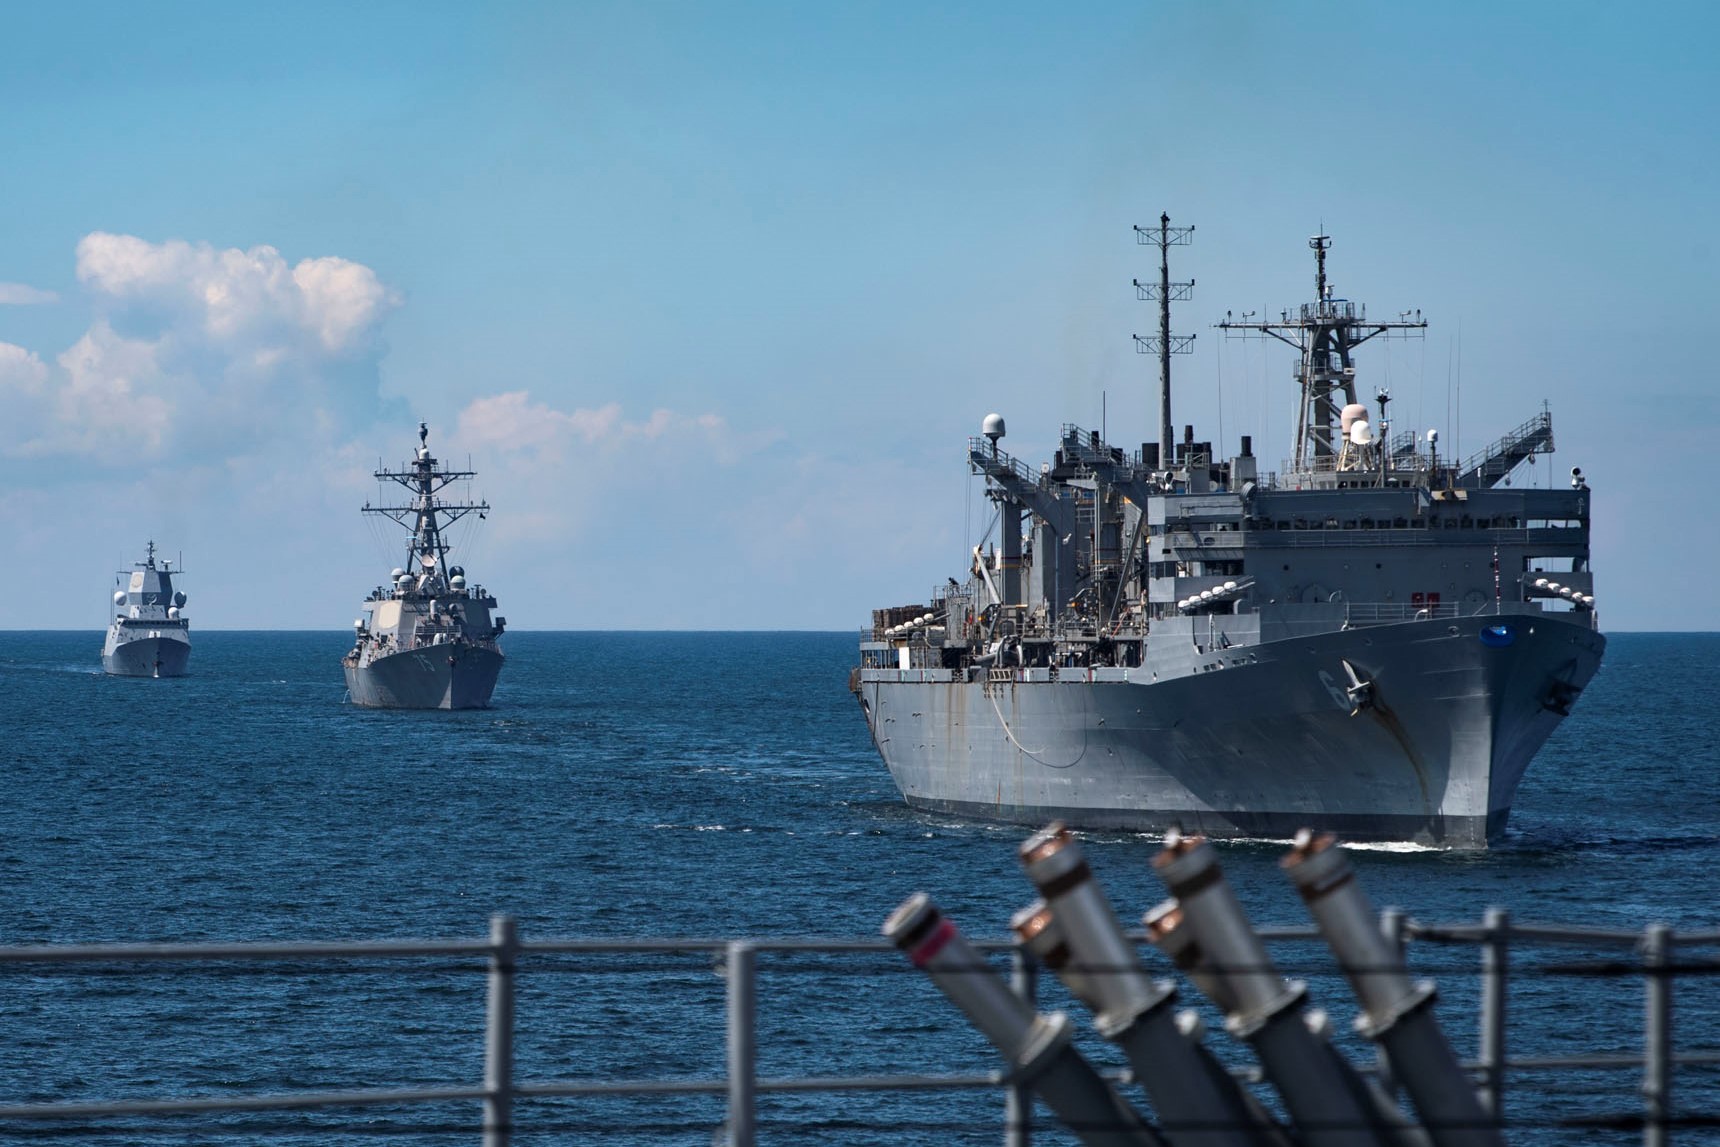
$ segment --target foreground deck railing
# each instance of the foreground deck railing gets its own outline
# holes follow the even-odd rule
[[[1024,1147],[1032,1137],[1031,1096],[1001,1072],[760,1077],[757,1070],[758,962],[759,953],[890,953],[895,947],[886,941],[811,939],[522,939],[512,916],[496,915],[488,940],[306,943],[107,944],[0,947],[0,974],[49,965],[204,964],[252,961],[331,962],[465,956],[488,961],[483,1081],[469,1085],[45,1103],[0,1103],[0,1120],[39,1126],[46,1133],[54,1122],[165,1114],[231,1113],[459,1102],[482,1104],[475,1126],[485,1147],[508,1147],[514,1130],[532,1130],[514,1117],[518,1100],[661,1094],[726,1095],[727,1113],[719,1141],[731,1147],[753,1147],[758,1097],[767,1093],[997,1088],[1003,1092],[1006,1108],[999,1132],[1010,1147]],[[1675,1052],[1672,1043],[1675,981],[1682,975],[1713,976],[1720,962],[1679,957],[1682,951],[1720,946],[1720,930],[1678,932],[1657,923],[1640,932],[1513,923],[1504,910],[1493,909],[1478,924],[1428,925],[1387,910],[1381,924],[1404,941],[1479,948],[1478,1055],[1463,1065],[1474,1074],[1488,1110],[1503,1124],[1509,1073],[1594,1069],[1641,1072],[1641,1116],[1611,1119],[1613,1129],[1639,1124],[1645,1147],[1662,1147],[1681,1126],[1713,1133],[1720,1116],[1675,1116],[1671,1101],[1673,1069],[1678,1065],[1720,1064],[1720,1052]],[[538,955],[706,953],[719,960],[726,993],[726,1071],[721,1077],[644,1080],[523,1080],[515,1078],[516,980],[521,964]],[[1641,1052],[1511,1057],[1507,1045],[1508,985],[1514,947],[1531,945],[1619,951],[1622,958],[1561,968],[1569,974],[1640,977],[1645,988]],[[1003,941],[976,944],[979,949],[1011,952],[1014,990],[1031,998],[1036,973],[1020,950]],[[1259,928],[1267,942],[1319,941],[1316,928]]]

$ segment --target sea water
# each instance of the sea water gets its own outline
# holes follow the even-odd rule
[[[158,680],[103,677],[97,632],[0,634],[0,943],[483,938],[492,913],[514,914],[524,937],[868,937],[907,894],[927,890],[972,937],[1002,937],[1010,914],[1033,898],[1014,853],[1029,829],[964,822],[905,809],[873,748],[846,680],[856,646],[851,633],[511,633],[493,708],[468,713],[367,711],[344,703],[340,633],[195,632],[191,676]],[[482,1078],[484,987],[482,959],[119,967],[0,966],[0,1104],[331,1089],[472,1085]],[[1657,920],[1682,930],[1718,926],[1720,635],[1614,635],[1602,671],[1528,772],[1504,844],[1483,854],[1368,848],[1353,857],[1370,897],[1428,923],[1475,922],[1495,904],[1519,921],[1636,929]],[[723,985],[706,954],[544,958],[521,967],[517,1080],[720,1078],[724,1063]],[[898,1072],[981,1073],[999,1066],[989,1048],[896,953],[832,956],[764,953],[760,961],[760,1073],[770,1077]],[[0,1126],[0,1135],[66,1142],[472,1143],[476,1103]],[[766,1143],[998,1143],[1001,1095],[982,1091],[763,1095],[759,1138]],[[1513,1056],[1640,1052],[1643,982],[1588,974],[1604,950],[1524,954],[1511,990],[1510,1050]],[[708,1143],[723,1117],[720,1096],[519,1102],[516,1143]],[[1506,1108],[1514,1142],[1633,1142],[1637,1134],[1557,1122],[1639,1113],[1635,1075],[1545,1070],[1512,1076]],[[1309,920],[1277,866],[1282,844],[1221,845],[1224,867],[1257,925],[1303,925]],[[1093,867],[1127,923],[1165,895],[1148,865],[1160,842],[1143,834],[1086,835]],[[1412,968],[1441,982],[1439,1013],[1461,1054],[1475,1055],[1476,950],[1414,943]],[[1370,1055],[1347,1031],[1355,1006],[1321,946],[1274,946],[1281,971],[1307,977],[1352,1056]],[[1720,1051],[1720,995],[1709,976],[1676,980],[1676,1040],[1682,1051]],[[1711,1067],[1680,1070],[1673,1104],[1696,1117],[1720,1113]],[[1107,1066],[1121,1063],[1078,1010],[1081,1047]],[[1210,1041],[1235,1063],[1245,1062],[1212,1015]],[[1045,1006],[1071,1006],[1049,983]],[[1047,1127],[1036,1142],[1071,1142]]]

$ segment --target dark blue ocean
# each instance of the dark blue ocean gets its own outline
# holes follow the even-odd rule
[[[342,633],[196,633],[192,676],[176,680],[111,679],[99,674],[99,633],[0,634],[0,944],[301,939],[482,938],[492,912],[514,913],[525,937],[869,936],[908,893],[929,890],[971,936],[1001,937],[1010,913],[1033,898],[1014,857],[1024,829],[961,823],[906,811],[872,748],[846,678],[856,656],[852,634],[512,633],[493,709],[460,713],[372,713],[343,704]],[[0,967],[0,1103],[477,1083],[482,1078],[484,978],[480,960],[423,960],[402,964],[88,968]],[[1635,929],[1657,920],[1681,929],[1720,928],[1720,635],[1615,635],[1601,673],[1527,775],[1505,845],[1480,856],[1372,849],[1355,854],[1368,893],[1423,922],[1471,922],[1498,904],[1520,921]],[[518,1080],[720,1076],[723,1065],[723,988],[706,955],[543,959],[520,970]],[[906,1071],[981,1072],[997,1066],[987,1047],[895,953],[858,956],[763,956],[760,1003],[761,1072],[768,1076]],[[0,1126],[0,1138],[101,1143],[476,1143],[478,1104]],[[1643,981],[1584,974],[1600,951],[1523,952],[1510,998],[1512,1055],[1632,1054],[1640,1049]],[[761,1143],[999,1143],[1002,1098],[981,1092],[764,1096]],[[516,1143],[708,1144],[723,1115],[719,1099],[666,1097],[520,1103]],[[1506,1106],[1514,1143],[1631,1143],[1641,1132],[1565,1122],[1638,1113],[1637,1076],[1588,1070],[1515,1074]],[[1225,869],[1258,924],[1305,924],[1307,916],[1276,867],[1282,844],[1223,845]],[[1148,868],[1157,840],[1115,834],[1086,838],[1094,868],[1130,924],[1164,894]],[[1475,1053],[1475,950],[1420,942],[1410,948],[1413,966],[1441,982],[1440,1014],[1460,1052]],[[1676,1040],[1681,1051],[1720,1052],[1720,996],[1710,975],[1676,979]],[[1318,947],[1281,944],[1273,953],[1347,1032],[1355,1006]],[[1676,1076],[1673,1104],[1692,1116],[1720,1116],[1714,1068],[1686,1067]],[[1104,1063],[1118,1062],[1081,1017],[1083,1046]],[[1689,1143],[1720,1135],[1714,1127],[1681,1133]]]

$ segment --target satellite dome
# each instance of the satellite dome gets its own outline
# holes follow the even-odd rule
[[[1004,417],[994,412],[987,415],[984,419],[982,425],[982,434],[991,439],[994,443],[1006,433]]]
[[[1342,408],[1340,419],[1341,430],[1345,435],[1349,435],[1352,424],[1360,420],[1365,420],[1368,415],[1368,408],[1362,403],[1351,403]]]
[[[1347,433],[1350,441],[1355,445],[1364,446],[1371,444],[1374,440],[1372,426],[1364,419],[1358,419],[1348,426]]]
[[[173,594],[172,602],[173,606],[181,608],[184,607],[187,601],[187,595],[181,591]]]
[[[451,577],[450,582],[451,587],[456,590],[464,589],[466,585],[466,579],[462,574],[456,573]]]
[[[126,600],[126,593],[123,591],[116,591],[113,597],[114,603],[117,605],[123,605]]]
[[[178,619],[180,615],[180,610],[176,605],[167,609],[167,615],[170,620]]]
[[[391,579],[397,581],[405,575],[406,571],[400,567],[395,567],[390,574]]]

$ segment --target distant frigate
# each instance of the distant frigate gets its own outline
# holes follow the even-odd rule
[[[1165,249],[1190,237],[1166,218],[1136,233],[1161,254],[1158,282],[1136,283],[1142,298],[1159,302],[1160,334],[1137,343],[1160,358],[1159,440],[1133,453],[1066,424],[1050,461],[1034,468],[999,450],[1005,420],[992,414],[966,453],[997,509],[998,545],[972,550],[968,579],[936,588],[926,603],[876,610],[850,681],[884,761],[909,805],[952,814],[1035,824],[1054,818],[1094,829],[1161,830],[1173,825],[1209,836],[1287,838],[1306,825],[1360,841],[1411,841],[1440,847],[1483,848],[1503,831],[1525,769],[1597,671],[1603,654],[1590,561],[1591,490],[1576,467],[1566,488],[1539,488],[1518,469],[1553,451],[1552,415],[1545,409],[1466,460],[1440,456],[1436,431],[1389,433],[1386,389],[1376,391],[1377,417],[1358,398],[1353,350],[1370,339],[1419,335],[1426,324],[1415,311],[1377,322],[1326,283],[1327,236],[1311,239],[1317,265],[1315,299],[1270,322],[1228,315],[1220,330],[1278,340],[1296,351],[1299,398],[1291,457],[1277,474],[1261,470],[1245,435],[1236,455],[1222,460],[1189,429],[1172,439],[1168,355],[1190,341],[1170,335],[1169,301],[1188,297],[1192,283],[1171,283]]]
[[[504,659],[498,643],[506,620],[494,614],[498,602],[480,586],[469,586],[463,567],[449,565],[445,529],[469,513],[487,514],[488,503],[447,503],[437,496],[449,483],[473,477],[473,472],[441,469],[427,446],[428,428],[420,423],[420,444],[410,465],[398,471],[377,470],[374,477],[396,482],[413,494],[408,505],[363,506],[364,512],[388,516],[410,532],[405,566],[393,569],[389,584],[375,588],[361,607],[368,617],[355,621],[355,645],[342,660],[351,702],[368,707],[420,709],[477,709],[488,705]]]
[[[150,677],[177,677],[187,673],[190,650],[188,620],[182,613],[187,597],[173,588],[173,563],[165,558],[158,567],[155,559],[156,547],[152,540],[148,543],[146,559],[128,571],[118,571],[113,599],[115,614],[108,628],[102,652],[104,672],[114,675]]]

